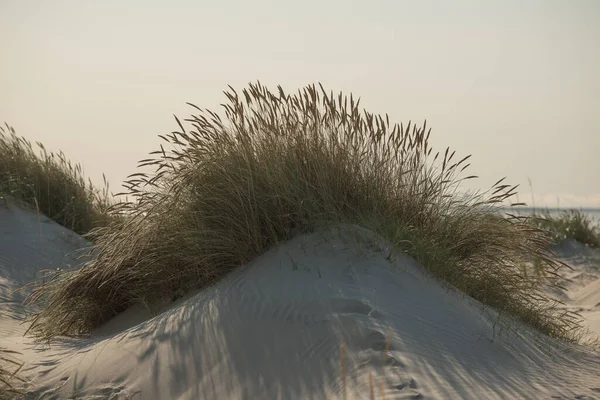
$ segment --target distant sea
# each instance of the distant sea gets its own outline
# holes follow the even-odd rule
[[[557,216],[567,211],[572,210],[576,210],[582,212],[591,218],[590,219],[598,225],[600,225],[600,208],[578,208],[574,207],[570,208],[564,208],[550,207],[546,208],[542,207],[529,207],[519,206],[517,207],[509,207],[505,208],[506,212],[518,215],[530,215],[535,212],[540,213],[544,213],[549,212],[551,216]]]

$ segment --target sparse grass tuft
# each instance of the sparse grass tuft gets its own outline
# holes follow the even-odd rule
[[[238,95],[233,89],[226,93],[225,121],[218,114],[192,106],[199,112],[182,122],[176,118],[180,130],[161,137],[174,149],[159,148],[150,159],[140,161],[140,167],[154,166],[156,172],[133,174],[127,184],[129,197],[135,200],[117,207],[131,216],[117,226],[108,227],[95,245],[95,258],[78,271],[55,274],[53,281],[33,291],[30,301],[48,300],[45,307],[32,321],[31,330],[41,340],[60,335],[83,335],[138,301],[148,305],[210,284],[294,234],[312,231],[320,220],[358,224],[383,235],[400,251],[408,252],[435,276],[467,294],[554,337],[571,340],[580,323],[574,314],[562,311],[556,301],[544,295],[540,287],[564,265],[555,259],[548,247],[551,241],[544,231],[529,224],[523,217],[501,217],[500,204],[515,195],[515,188],[498,181],[489,191],[466,196],[457,194],[459,183],[474,176],[463,176],[469,157],[458,159],[450,148],[438,154],[429,145],[429,130],[424,126],[390,124],[387,116],[377,116],[361,110],[357,99],[326,93],[322,87],[308,86],[294,95],[286,95],[280,87],[274,94],[257,82]],[[523,268],[535,259],[538,274],[525,274]]]
[[[105,187],[101,190],[96,189],[91,182],[85,180],[80,165],[71,163],[62,152],[56,154],[47,152],[42,143],[37,143],[40,153],[36,154],[31,143],[21,137],[16,136],[14,129],[6,125],[6,128],[0,127],[0,198],[7,195],[11,196],[27,203],[57,223],[74,231],[79,234],[86,234],[94,228],[107,225],[112,220],[107,211],[111,205],[108,189],[108,184],[105,179]]]
[[[556,243],[570,239],[574,240],[591,247],[600,248],[600,225],[596,224],[590,217],[580,210],[574,209],[563,211],[555,217],[547,210],[533,214],[532,223],[550,233]]]

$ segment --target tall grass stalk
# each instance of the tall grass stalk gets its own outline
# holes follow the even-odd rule
[[[388,117],[362,111],[356,98],[326,92],[321,86],[308,86],[291,96],[280,87],[273,93],[257,82],[239,93],[231,89],[225,93],[224,117],[191,104],[197,113],[182,121],[175,116],[179,130],[160,137],[166,142],[150,158],[140,161],[140,167],[153,167],[155,172],[134,173],[126,183],[129,201],[115,208],[130,215],[126,222],[107,228],[94,247],[97,256],[78,271],[57,274],[51,283],[34,291],[30,301],[46,300],[45,307],[32,321],[31,330],[38,338],[49,339],[57,335],[84,335],[135,303],[151,303],[175,297],[187,291],[209,285],[294,234],[315,230],[315,221],[346,222],[358,224],[384,235],[398,250],[407,252],[436,277],[454,286],[465,293],[552,336],[570,340],[579,325],[576,315],[561,310],[556,302],[543,294],[540,286],[563,266],[549,251],[550,238],[540,229],[529,224],[523,217],[501,217],[500,204],[514,195],[516,188],[499,181],[488,191],[465,196],[458,191],[468,169],[469,156],[458,158],[454,151],[434,152],[429,143],[430,132],[425,125],[391,124]],[[523,267],[537,259],[541,274],[524,274]]]

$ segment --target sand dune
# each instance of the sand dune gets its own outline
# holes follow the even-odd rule
[[[75,267],[77,260],[71,253],[86,245],[84,240],[33,212],[14,206],[0,208],[0,275],[2,311],[0,322],[0,345],[23,352],[25,378],[30,380],[28,398],[52,399],[56,398],[209,399],[340,399],[369,398],[372,390],[377,398],[398,399],[420,398],[437,399],[589,399],[600,398],[600,353],[584,347],[563,344],[528,331],[498,333],[493,312],[484,310],[479,303],[430,279],[414,261],[404,254],[390,255],[387,244],[369,232],[347,226],[326,233],[300,236],[275,248],[213,286],[183,298],[153,316],[141,307],[134,307],[105,324],[88,339],[62,339],[49,345],[37,344],[22,335],[26,328],[21,322],[25,310],[17,303],[22,298],[10,298],[9,291],[33,279],[41,268],[57,268],[63,261]],[[600,281],[591,277],[589,282],[577,284],[573,276],[572,292],[563,293],[575,304],[586,308],[599,301]]]

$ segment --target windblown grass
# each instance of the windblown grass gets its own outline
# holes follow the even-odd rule
[[[16,376],[22,365],[13,356],[18,353],[6,349],[0,348],[0,400],[15,399],[23,393],[15,387],[16,382],[21,380]]]
[[[469,158],[456,159],[454,151],[432,152],[426,126],[390,125],[388,117],[362,112],[357,101],[310,85],[294,95],[286,95],[281,88],[274,94],[257,82],[238,95],[233,89],[226,93],[225,118],[192,105],[198,112],[182,122],[176,118],[180,130],[160,137],[174,148],[153,151],[153,158],[140,161],[140,167],[155,167],[155,172],[133,174],[127,182],[128,196],[134,200],[115,208],[132,216],[118,226],[107,227],[95,246],[96,257],[78,271],[56,274],[51,283],[34,291],[29,301],[46,300],[45,308],[32,320],[31,331],[39,338],[85,334],[135,303],[152,304],[162,299],[171,299],[192,289],[209,285],[292,235],[314,230],[316,221],[355,223],[380,233],[400,251],[408,252],[435,276],[467,294],[554,337],[572,340],[579,325],[576,315],[564,311],[539,288],[562,267],[548,248],[551,239],[540,229],[529,224],[524,217],[501,217],[500,204],[515,195],[515,188],[499,181],[487,192],[463,196],[457,192],[460,182],[473,176],[462,177]],[[537,259],[538,274],[524,274],[524,266]]]
[[[552,215],[548,210],[535,213],[532,219],[533,224],[549,232],[556,243],[570,239],[575,240],[591,247],[600,248],[600,227],[590,217],[580,210],[574,209],[563,211],[557,216]]]
[[[79,164],[72,164],[62,152],[56,154],[47,152],[42,143],[37,143],[40,151],[36,154],[31,143],[21,137],[17,137],[13,128],[6,125],[6,129],[0,126],[0,198],[9,195],[29,204],[48,217],[59,224],[68,228],[79,234],[86,234],[94,228],[107,225],[111,220],[107,211],[111,204],[107,182],[102,190],[95,189],[90,180],[86,182]]]

